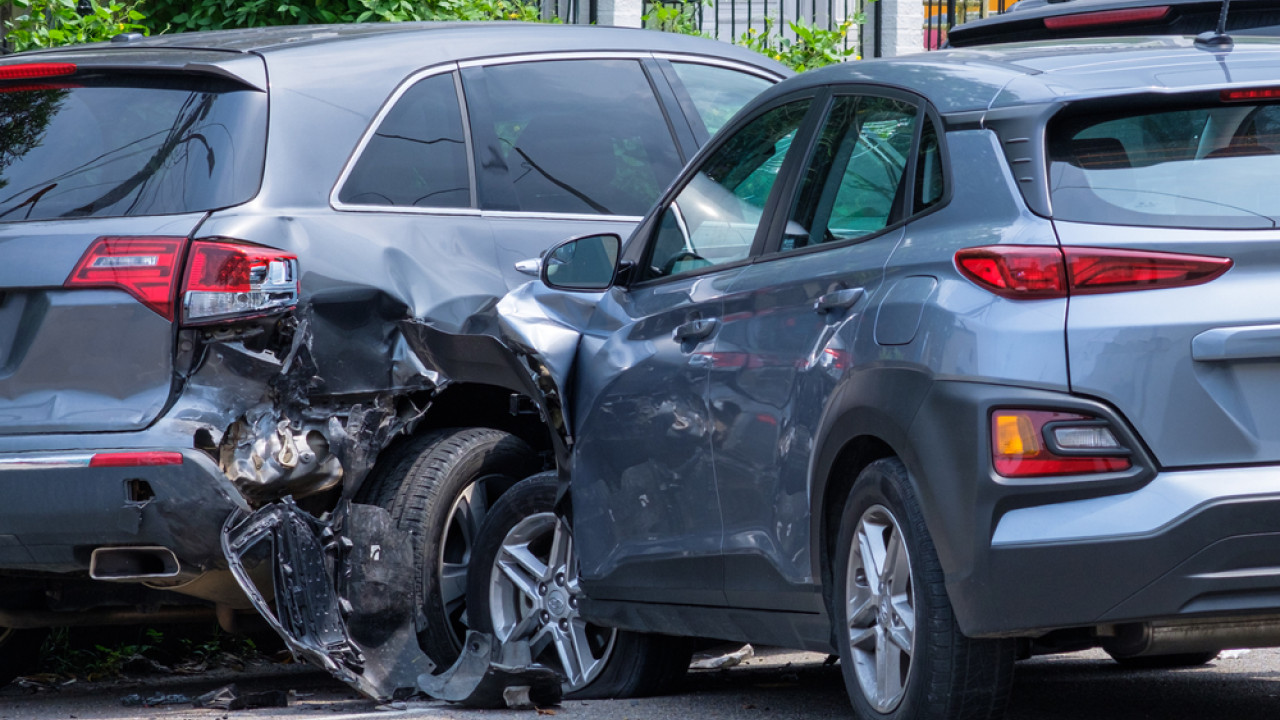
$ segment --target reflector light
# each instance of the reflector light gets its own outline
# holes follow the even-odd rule
[[[186,240],[181,237],[100,237],[92,243],[66,281],[63,286],[82,288],[111,288],[124,290],[166,319],[174,319],[174,291],[176,283],[176,271]]]
[[[259,316],[296,307],[299,292],[296,256],[272,249],[220,240],[199,240],[192,245],[184,283],[184,320],[191,324]]]
[[[25,64],[0,66],[0,81],[34,79],[58,77],[74,74],[77,70],[76,65],[69,63],[29,63]]]
[[[1280,98],[1280,88],[1274,87],[1270,88],[1260,88],[1229,90],[1222,90],[1220,93],[1220,99],[1224,102],[1235,102],[1265,100],[1271,100]]]
[[[179,465],[183,463],[183,457],[181,453],[175,452],[152,451],[135,452],[99,453],[92,456],[89,467],[133,467]]]
[[[1128,452],[1115,438],[1114,434],[1097,419],[1079,414],[1037,410],[1006,410],[993,411],[991,428],[993,467],[999,475],[1012,478],[1105,473],[1123,471],[1132,467],[1129,458],[1121,454]],[[1044,440],[1046,431],[1052,435],[1059,451],[1055,452]],[[1089,451],[1110,454],[1090,456]]]
[[[1210,282],[1231,268],[1234,262],[1228,258],[1121,249],[1010,245],[971,248],[958,251],[955,256],[956,265],[963,275],[994,294],[1011,299],[1033,299],[1062,298],[1072,295],[1097,294],[1192,286]]]
[[[1120,25],[1139,22],[1148,22],[1162,20],[1169,12],[1169,6],[1151,6],[1147,7],[1101,11],[1043,18],[1045,27],[1051,30],[1069,30],[1110,25]]]

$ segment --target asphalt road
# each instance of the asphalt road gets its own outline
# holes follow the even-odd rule
[[[692,672],[682,695],[639,700],[569,701],[559,707],[541,711],[478,711],[452,707],[439,702],[412,701],[390,709],[356,697],[320,672],[303,666],[261,665],[242,673],[223,671],[192,677],[155,677],[40,689],[11,686],[0,688],[0,720],[33,720],[119,718],[161,718],[206,720],[323,718],[327,720],[384,719],[512,720],[548,717],[599,720],[763,720],[851,718],[838,666],[824,666],[822,655],[767,652],[733,669]],[[1280,711],[1280,650],[1256,650],[1237,657],[1223,656],[1206,667],[1173,671],[1129,671],[1120,668],[1097,651],[1034,659],[1020,663],[1007,720],[1270,720]],[[234,681],[247,691],[274,689],[292,690],[288,708],[233,711],[196,709],[188,703],[136,708],[121,704],[127,695],[194,695]]]

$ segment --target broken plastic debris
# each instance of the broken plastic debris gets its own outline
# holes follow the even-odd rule
[[[206,693],[196,698],[192,703],[194,707],[227,710],[235,710],[276,707],[288,707],[288,693],[281,690],[272,690],[260,692],[242,692],[234,683]]]
[[[748,644],[724,653],[724,647],[714,649],[710,652],[703,652],[695,655],[690,667],[696,670],[702,670],[721,669],[735,666],[754,656],[754,648]]]
[[[181,694],[160,694],[145,698],[140,695],[135,693],[121,698],[121,705],[128,707],[152,707],[166,705],[186,704],[192,702],[188,696]]]

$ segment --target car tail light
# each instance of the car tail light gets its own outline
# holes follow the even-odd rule
[[[89,467],[139,467],[150,466],[179,465],[183,463],[182,453],[161,451],[143,451],[141,452],[127,452],[97,453],[93,455],[89,463]]]
[[[1224,102],[1240,102],[1266,100],[1272,100],[1280,98],[1280,88],[1276,87],[1269,87],[1267,88],[1259,88],[1228,90],[1222,90],[1220,93],[1220,100]]]
[[[956,253],[955,262],[961,273],[979,285],[1000,296],[1012,299],[1062,298],[1071,295],[1098,294],[1192,286],[1212,281],[1232,267],[1233,261],[1227,258],[1118,249],[1070,247],[1063,249],[1047,246],[1011,246],[972,247]]]
[[[247,245],[225,240],[198,240],[192,244],[183,285],[183,319],[186,324],[204,324],[232,319],[256,317],[295,308],[298,300],[299,290],[296,256],[269,248]]]
[[[76,65],[69,63],[28,63],[22,64],[0,66],[0,81],[39,79],[65,76],[74,74],[77,69]]]
[[[1037,410],[1003,409],[992,412],[991,423],[993,467],[1000,476],[1015,478],[1118,472],[1131,468],[1128,449],[1121,444],[1106,421],[1079,414]]]
[[[169,320],[174,319],[174,290],[177,270],[186,241],[184,237],[101,237],[92,242],[63,286],[81,288],[111,288],[122,289],[135,297],[147,307]]]
[[[1169,14],[1170,6],[1151,6],[1147,7],[1100,11],[1044,18],[1045,28],[1052,30],[1070,30],[1142,22],[1160,21]]]

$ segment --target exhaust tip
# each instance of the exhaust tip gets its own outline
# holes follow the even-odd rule
[[[176,577],[180,572],[180,564],[174,551],[162,546],[142,546],[138,547],[101,547],[94,550],[91,555],[90,566],[90,577],[96,580],[115,581],[133,581]]]

